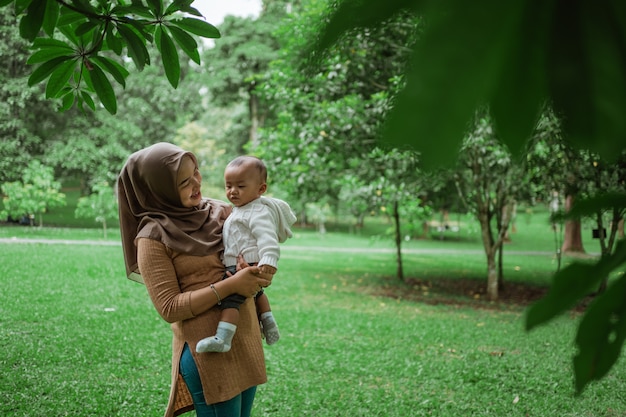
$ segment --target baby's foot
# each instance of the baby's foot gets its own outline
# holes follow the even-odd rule
[[[216,336],[205,338],[199,341],[196,346],[196,350],[198,353],[211,352],[227,352],[231,349],[231,345],[226,343],[220,338]]]
[[[262,323],[262,331],[265,338],[267,345],[271,345],[275,343],[279,340],[280,336],[279,330],[276,322],[272,320],[273,321],[267,321]]]

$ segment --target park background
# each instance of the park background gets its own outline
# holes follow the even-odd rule
[[[432,172],[423,153],[377,148],[377,134],[403,82],[411,47],[419,37],[421,20],[401,13],[372,28],[355,31],[338,42],[323,59],[307,62],[304,53],[328,8],[326,1],[292,2],[266,1],[259,17],[227,17],[219,27],[223,37],[212,46],[200,44],[203,66],[181,60],[181,83],[173,90],[158,63],[130,73],[126,88],[116,88],[118,110],[114,116],[102,109],[84,112],[75,107],[58,113],[58,102],[45,97],[43,85],[29,85],[28,44],[19,36],[15,17],[4,7],[2,52],[12,63],[3,69],[6,117],[2,123],[2,215],[3,341],[7,354],[3,362],[2,409],[9,415],[159,415],[167,386],[168,330],[154,314],[142,288],[124,280],[113,187],[118,171],[129,153],[160,140],[173,142],[198,154],[204,179],[203,194],[222,199],[221,173],[227,160],[240,153],[254,153],[269,163],[271,194],[289,200],[299,216],[295,237],[287,243],[272,297],[285,337],[278,346],[267,349],[270,383],[261,389],[255,412],[259,415],[607,415],[626,415],[621,360],[606,377],[574,398],[572,361],[576,328],[592,297],[586,297],[548,325],[526,332],[523,319],[528,304],[544,296],[556,272],[575,262],[592,262],[613,249],[610,237],[624,238],[612,211],[576,220],[551,219],[550,214],[571,207],[573,200],[624,187],[624,167],[592,151],[570,146],[558,115],[549,109],[542,113],[521,157],[501,142],[489,110],[479,107],[457,150],[442,144],[435,149],[456,161]]]

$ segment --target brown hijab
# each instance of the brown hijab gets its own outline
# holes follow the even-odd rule
[[[225,202],[204,198],[199,207],[185,208],[181,202],[176,181],[178,170],[184,157],[189,156],[197,166],[197,159],[193,154],[169,143],[157,143],[132,154],[122,169],[118,181],[118,193],[121,236],[127,274],[128,278],[142,282],[137,263],[136,239],[142,237],[158,240],[174,251],[200,256],[211,254],[223,250],[222,235],[222,226],[231,209]]]

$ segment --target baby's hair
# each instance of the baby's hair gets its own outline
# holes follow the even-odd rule
[[[259,175],[263,182],[267,182],[267,169],[263,161],[257,157],[251,156],[239,156],[234,159],[228,163],[227,167],[238,167],[242,165],[249,164],[253,167],[257,169]]]

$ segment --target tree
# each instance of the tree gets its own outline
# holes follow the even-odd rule
[[[259,139],[262,144],[258,149],[251,148],[272,165],[272,170],[284,181],[281,185],[289,195],[290,201],[301,206],[310,201],[327,202],[337,210],[342,186],[340,179],[355,173],[354,165],[370,163],[369,153],[375,148],[378,129],[389,106],[390,96],[401,82],[398,78],[402,70],[417,25],[415,17],[410,15],[399,16],[372,30],[355,31],[341,40],[327,56],[320,56],[306,61],[306,71],[301,71],[303,53],[318,27],[320,19],[324,17],[328,1],[312,0],[303,5],[299,11],[286,16],[275,37],[281,41],[280,57],[270,65],[270,71],[264,82],[258,89],[263,102],[269,106],[270,112],[264,128],[259,131]]]
[[[469,211],[474,213],[481,227],[481,236],[487,260],[487,294],[489,299],[493,301],[498,299],[499,289],[503,283],[502,268],[503,242],[511,220],[513,207],[515,203],[516,191],[520,178],[515,168],[515,164],[508,150],[499,143],[488,114],[484,112],[477,112],[477,119],[475,127],[466,138],[461,148],[460,159],[461,168],[457,176],[457,183],[460,196],[465,203]],[[500,255],[497,263],[495,255]]]
[[[612,163],[623,152],[626,127],[623,116],[626,112],[626,33],[622,29],[626,23],[626,8],[623,3],[612,0],[584,2],[529,0],[467,2],[462,0],[427,2],[416,0],[369,1],[343,0],[328,19],[312,51],[316,54],[331,50],[336,41],[354,29],[376,27],[389,18],[409,9],[428,22],[413,49],[405,86],[396,98],[394,107],[386,121],[382,142],[390,146],[412,146],[421,152],[424,168],[451,165],[454,157],[440,149],[457,149],[464,132],[478,105],[488,105],[501,141],[516,155],[522,152],[544,106],[549,101],[563,124],[564,138],[575,147],[589,149]],[[588,383],[605,375],[617,359],[625,339],[626,275],[621,274],[586,313],[579,327],[576,342],[580,350],[574,361],[576,392],[580,393]],[[529,330],[550,320],[572,306],[592,288],[626,262],[626,242],[620,241],[612,255],[591,265],[577,262],[557,273],[549,295],[530,309],[526,318],[526,326]],[[597,208],[606,207],[607,202],[596,198],[588,204]],[[611,204],[626,206],[625,199],[614,198]],[[576,214],[592,215],[594,211],[588,207]]]
[[[17,20],[8,8],[0,8],[0,54],[4,63],[0,68],[0,138],[0,183],[18,181],[31,158],[34,152],[36,156],[41,146],[41,138],[35,130],[36,123],[32,119],[42,121],[41,115],[51,107],[51,103],[39,100],[40,95],[38,87],[31,87],[27,86],[28,70],[26,63],[29,55],[27,42],[18,35]]]
[[[42,165],[40,161],[36,160],[32,160],[24,171],[22,181],[18,182],[3,183],[1,188],[4,195],[3,201],[5,209],[3,213],[3,217],[20,218],[25,215],[29,216],[33,225],[32,220],[35,215],[39,215],[39,226],[43,227],[43,214],[49,209],[65,205],[65,195],[59,191],[61,187],[60,183],[54,180],[52,168]]]
[[[256,19],[227,16],[222,24],[221,29],[227,36],[203,54],[204,61],[208,63],[206,71],[212,75],[209,87],[214,103],[227,106],[242,101],[242,96],[246,101],[248,112],[248,122],[249,130],[245,140],[257,145],[257,131],[263,124],[268,110],[261,103],[256,91],[259,84],[263,82],[263,76],[266,72],[270,62],[276,58],[279,49],[278,42],[273,33],[277,24],[285,14],[284,7],[271,14],[266,10]]]
[[[103,237],[107,239],[107,220],[118,220],[118,215],[117,200],[113,188],[105,182],[96,183],[92,188],[92,192],[89,196],[79,198],[75,213],[76,218],[91,218],[96,222],[102,224],[103,232]]]
[[[363,182],[373,184],[376,192],[369,197],[378,204],[379,210],[391,217],[393,224],[391,232],[396,249],[397,271],[396,276],[404,282],[404,272],[402,254],[402,244],[406,230],[403,232],[402,225],[407,229],[415,229],[415,223],[419,225],[430,211],[421,205],[420,198],[420,187],[418,163],[418,156],[413,152],[407,151],[403,152],[395,151],[388,152],[380,149],[374,149],[369,155],[369,160],[362,167],[360,171],[360,177]]]

